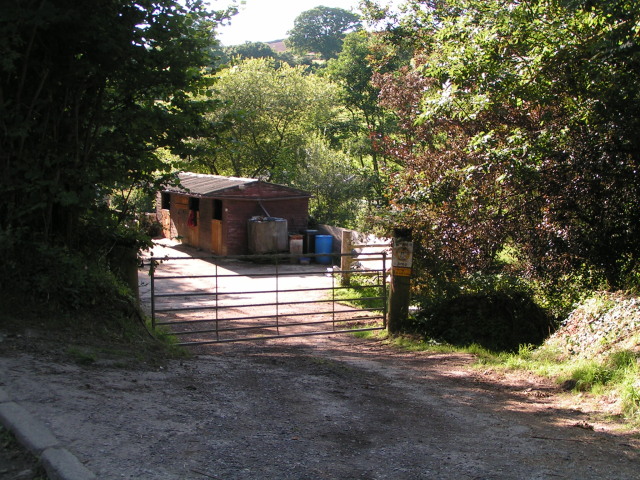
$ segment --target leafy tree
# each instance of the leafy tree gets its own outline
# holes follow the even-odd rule
[[[352,115],[350,143],[358,142],[361,146],[356,150],[361,156],[361,166],[365,167],[364,157],[369,158],[375,179],[381,180],[380,160],[386,163],[385,151],[380,148],[379,141],[395,130],[395,124],[387,111],[378,102],[380,88],[372,82],[375,73],[396,71],[402,63],[408,62],[410,49],[406,49],[401,53],[388,44],[381,40],[379,36],[362,31],[349,33],[345,38],[342,50],[336,59],[330,60],[327,65],[327,75],[341,87],[341,100]]]
[[[311,75],[306,75],[302,67],[292,67],[286,64],[277,67],[272,59],[247,59],[221,73],[214,92],[216,97],[227,105],[212,115],[211,121],[226,123],[229,128],[221,134],[194,139],[192,143],[199,153],[193,158],[194,166],[206,172],[256,178],[261,177],[271,180],[288,183],[294,178],[301,163],[305,135],[331,123],[336,106],[335,87],[324,79]]]
[[[205,86],[211,77],[205,77],[214,26],[225,15],[208,13],[200,0],[114,1],[80,2],[69,0],[25,0],[5,3],[0,11],[0,219],[0,243],[9,264],[5,272],[20,272],[20,278],[28,278],[34,255],[25,252],[34,245],[61,246],[72,253],[86,248],[92,257],[98,257],[105,237],[113,237],[115,230],[125,222],[127,210],[111,211],[107,200],[112,192],[141,188],[153,191],[158,172],[168,173],[171,167],[160,160],[157,149],[164,147],[178,154],[185,154],[183,138],[202,126],[202,113],[210,109],[207,101],[194,101],[192,94]]]
[[[231,57],[238,56],[244,58],[274,58],[275,54],[274,50],[267,44],[262,42],[245,42],[244,44],[233,46],[226,49],[227,54]]]
[[[334,58],[341,51],[343,39],[347,33],[361,29],[361,24],[359,16],[344,9],[320,6],[304,12],[297,17],[294,22],[294,28],[288,32],[289,36],[285,42],[294,52],[303,55],[309,53],[318,53],[322,59]]]
[[[584,283],[602,277],[612,289],[627,286],[638,266],[640,211],[637,200],[640,189],[639,165],[640,91],[640,47],[638,43],[640,8],[634,1],[586,2],[536,0],[508,3],[491,0],[457,0],[420,9],[422,2],[410,1],[412,20],[404,23],[419,26],[410,34],[420,52],[414,59],[412,69],[378,78],[384,105],[396,112],[403,131],[387,148],[408,167],[392,181],[392,200],[405,223],[416,226],[431,267],[449,281],[478,271],[491,272],[503,267],[504,251],[510,250],[520,271],[555,283],[570,275]]]
[[[364,209],[362,204],[369,188],[370,180],[365,170],[357,167],[349,157],[342,152],[332,149],[326,138],[318,134],[313,134],[308,137],[304,147],[304,156],[302,165],[292,184],[313,194],[310,203],[310,215],[316,222],[352,228],[356,227],[359,213]]]

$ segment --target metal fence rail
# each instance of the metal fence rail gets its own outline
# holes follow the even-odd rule
[[[243,256],[225,257],[214,256],[150,258],[151,314],[153,328],[164,327],[181,339],[179,345],[189,346],[206,344],[378,330],[386,328],[387,301],[387,253],[371,253],[371,260],[377,260],[378,268],[367,269],[369,284],[344,286],[340,283],[345,273],[353,276],[363,272],[359,269],[345,271],[331,265],[315,264],[303,267],[297,263],[300,255]],[[170,267],[178,262],[188,262],[199,261],[198,268],[181,268],[189,272],[175,273]],[[346,304],[354,302],[377,302],[381,307],[354,307]],[[358,295],[350,296],[340,293],[367,288],[367,296]],[[324,253],[303,255],[312,258],[329,256]],[[335,260],[344,254],[333,254]]]

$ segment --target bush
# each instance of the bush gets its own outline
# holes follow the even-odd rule
[[[463,294],[431,304],[428,308],[422,310],[417,316],[422,333],[430,337],[448,342],[454,345],[465,346],[476,344],[493,351],[517,351],[520,345],[527,344],[540,345],[553,329],[553,322],[544,310],[533,301],[528,294],[520,292],[492,292]]]
[[[109,298],[126,294],[122,286],[108,270],[106,266],[94,260],[89,260],[82,255],[64,248],[40,245],[35,245],[30,251],[30,256],[21,256],[22,260],[12,273],[13,282],[4,286],[6,292],[11,292],[35,303],[48,304],[55,308],[65,311],[77,310],[94,306],[104,303],[109,303]]]
[[[106,242],[105,237],[97,234],[91,239],[81,243],[84,251],[71,249],[64,246],[28,240],[27,235],[9,235],[9,231],[0,236],[0,248],[4,253],[3,274],[0,279],[1,303],[0,307],[9,311],[19,303],[37,308],[62,313],[96,308],[110,310],[114,304],[131,303],[131,293],[122,281],[118,279],[110,269],[104,246]]]

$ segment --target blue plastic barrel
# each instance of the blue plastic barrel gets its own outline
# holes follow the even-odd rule
[[[332,241],[333,239],[331,235],[315,235],[315,254],[332,254]],[[317,263],[322,264],[331,264],[332,260],[331,255],[320,255],[316,257]]]

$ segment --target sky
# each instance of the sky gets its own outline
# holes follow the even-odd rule
[[[356,12],[360,0],[245,0],[245,4],[240,6],[239,13],[232,18],[230,26],[220,27],[218,37],[224,46],[238,45],[247,42],[266,42],[283,39],[287,36],[287,32],[293,28],[295,18],[305,11],[310,10],[318,6],[323,6],[342,9]],[[216,9],[221,9],[230,4],[230,0],[211,0],[211,5]]]

